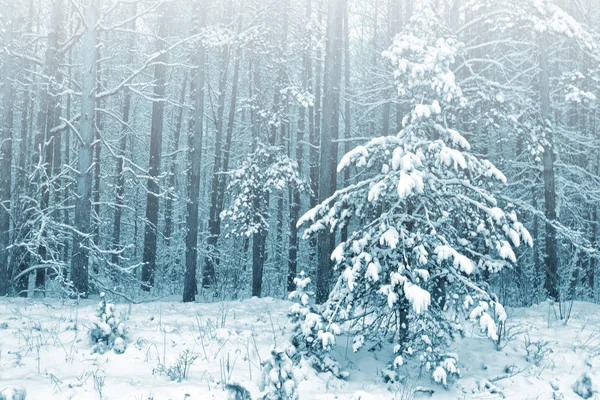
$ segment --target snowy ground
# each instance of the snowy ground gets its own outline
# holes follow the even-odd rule
[[[87,332],[97,301],[86,301],[79,305],[58,300],[28,301],[21,299],[0,299],[0,387],[14,384],[26,387],[29,400],[52,399],[132,399],[145,400],[226,399],[220,382],[238,382],[247,387],[255,400],[259,394],[257,382],[261,362],[269,353],[271,344],[284,345],[290,328],[286,318],[289,303],[271,299],[257,299],[209,304],[187,304],[164,302],[135,305],[117,304],[117,311],[123,313],[129,329],[128,346],[124,354],[91,354]],[[500,352],[474,328],[467,329],[466,338],[457,344],[455,351],[459,354],[462,378],[448,389],[432,384],[428,377],[415,370],[407,371],[411,376],[404,385],[388,386],[380,381],[378,373],[388,360],[387,354],[366,351],[353,354],[340,340],[335,355],[351,373],[349,381],[340,381],[326,374],[298,372],[300,399],[350,399],[358,390],[368,393],[378,400],[430,397],[422,392],[414,395],[415,387],[434,388],[433,399],[527,399],[578,398],[571,387],[586,370],[596,385],[600,380],[600,305],[575,302],[571,318],[567,324],[557,320],[550,306],[546,303],[531,308],[509,310],[509,334],[516,333]],[[160,369],[175,363],[177,356],[186,350],[197,353],[199,357],[190,368],[189,377],[181,382],[173,381]],[[526,340],[530,353],[527,358]]]

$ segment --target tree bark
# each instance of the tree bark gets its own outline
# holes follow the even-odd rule
[[[75,288],[81,297],[87,297],[89,281],[88,270],[89,256],[88,251],[91,232],[90,219],[91,210],[92,180],[91,172],[93,152],[92,146],[94,137],[95,125],[95,100],[97,56],[97,28],[99,0],[87,0],[85,4],[85,26],[82,38],[83,48],[83,69],[81,111],[79,130],[80,138],[78,156],[77,196],[75,208],[75,218],[74,223],[76,231],[73,236],[73,253],[71,277]]]
[[[207,240],[208,249],[208,253],[205,258],[203,269],[202,284],[203,288],[209,288],[215,283],[215,266],[219,264],[219,256],[217,246],[221,228],[220,222],[219,197],[220,182],[222,170],[222,162],[223,152],[222,143],[224,120],[223,122],[225,100],[230,54],[230,50],[229,45],[225,45],[223,51],[223,58],[220,73],[218,105],[216,120],[216,129],[214,161],[213,172],[211,184],[211,203],[209,213],[209,236]]]
[[[146,217],[144,235],[144,244],[142,274],[142,289],[147,292],[154,286],[157,250],[157,234],[159,207],[159,178],[161,165],[164,110],[165,105],[166,67],[167,56],[165,52],[157,58],[154,73],[154,92],[152,108],[151,137],[150,145],[149,176],[147,186]],[[168,6],[164,5],[162,11],[161,21],[159,30],[157,51],[163,51],[165,47],[164,40],[166,35],[167,21],[170,11]]]
[[[186,264],[184,281],[183,302],[193,302],[197,293],[197,282],[196,277],[198,253],[197,243],[198,239],[198,220],[199,206],[202,150],[204,113],[205,48],[201,45],[198,50],[197,66],[194,72],[194,89],[192,93],[194,97],[194,130],[190,133],[188,191],[189,198],[187,203],[186,224],[186,249],[185,256]],[[203,0],[198,11],[200,29],[206,25],[206,10],[205,3]]]
[[[330,0],[328,10],[326,51],[324,84],[323,115],[323,130],[321,136],[320,157],[319,200],[324,201],[332,195],[336,187],[337,141],[339,128],[339,114],[341,71],[342,27],[343,16],[346,5],[345,0]],[[334,235],[325,229],[318,232],[318,250],[317,281],[316,300],[320,303],[325,302],[328,296],[333,272],[332,268],[331,255],[334,244]]]
[[[52,14],[48,36],[45,72],[47,87],[41,98],[41,102],[38,120],[38,137],[36,141],[36,151],[39,151],[39,157],[44,157],[44,168],[45,176],[40,177],[40,182],[42,186],[40,209],[46,211],[50,205],[51,179],[55,170],[54,163],[55,147],[59,145],[60,131],[51,132],[53,127],[59,124],[61,110],[60,99],[57,95],[58,67],[57,49],[58,45],[58,33],[62,17],[62,0],[55,0],[52,9]],[[36,287],[43,288],[46,280],[46,269],[37,269],[36,274]],[[39,249],[39,255],[42,260],[46,260],[47,250],[42,244]]]
[[[7,7],[5,17],[8,26],[6,30],[5,41],[6,50],[4,64],[4,82],[2,92],[2,116],[3,127],[0,136],[0,296],[4,296],[8,294],[12,278],[9,263],[9,251],[7,247],[11,244],[10,231],[10,215],[12,208],[11,198],[12,190],[12,168],[13,146],[13,124],[14,120],[13,103],[14,92],[13,83],[13,62],[11,52],[13,41],[12,35],[13,31],[13,23],[11,7]]]
[[[344,89],[346,97],[347,97],[344,102],[344,136],[345,140],[344,147],[344,153],[350,152],[352,145],[350,141],[351,135],[351,105],[349,97],[350,91],[350,40],[348,18],[348,7],[346,7],[344,13],[343,29],[344,41]],[[348,239],[348,224],[346,223],[341,230],[341,241],[344,242]],[[350,176],[350,168],[345,168],[343,177],[344,185],[345,186],[349,184]],[[389,107],[387,107],[387,119],[385,119],[385,108],[384,111],[384,121],[388,120],[388,130],[389,128]],[[389,102],[385,104],[389,106]]]
[[[299,188],[294,186],[290,190],[290,211],[289,226],[288,265],[287,290],[290,292],[296,289],[294,282],[297,273],[299,244],[298,237],[298,230],[296,226],[300,214],[301,200],[300,192]],[[296,147],[296,158],[298,166],[298,171],[302,173],[304,161],[304,142],[306,126],[306,113],[307,109],[300,104],[297,128]],[[309,91],[309,81],[311,65],[309,52],[308,48],[303,55],[303,61],[302,84],[303,90]],[[310,20],[312,12],[311,5],[311,0],[307,0],[306,4],[305,15],[306,22]],[[305,40],[310,41],[310,35],[307,31]]]
[[[545,193],[544,197],[545,201],[545,217],[550,221],[556,221],[556,198],[554,164],[554,149],[553,142],[552,127],[546,131],[546,143],[544,147],[543,160],[543,176]],[[559,301],[558,255],[556,231],[552,223],[546,222],[545,226],[546,232],[545,242],[546,248],[546,276],[545,287],[549,296]],[[539,52],[540,88],[540,113],[544,124],[550,124],[551,113],[550,106],[550,91],[548,53],[548,38],[546,34],[542,34],[540,38]]]
[[[317,205],[319,197],[319,174],[321,130],[322,118],[322,80],[323,68],[321,47],[317,46],[315,65],[315,77],[314,106],[314,111],[313,128],[311,131],[309,156],[310,162],[310,170],[309,174],[311,191],[310,202],[310,207],[313,208]],[[317,5],[318,20],[319,24],[322,22],[321,2],[318,0]]]
[[[164,235],[165,239],[165,245],[168,249],[170,245],[174,227],[173,214],[173,209],[175,198],[176,187],[177,152],[179,147],[180,135],[182,126],[184,105],[188,79],[186,74],[183,80],[180,96],[179,106],[177,118],[173,132],[172,159],[170,167],[168,190],[165,214],[165,231]]]
[[[124,92],[122,114],[122,130],[119,145],[119,154],[116,165],[116,178],[115,207],[113,223],[112,248],[114,252],[111,256],[111,263],[115,266],[120,265],[120,258],[119,252],[121,248],[121,225],[122,215],[125,198],[125,177],[124,173],[125,167],[127,149],[127,145],[129,138],[129,126],[131,103],[131,91],[125,87]],[[133,51],[135,47],[135,42],[134,35],[128,35],[127,45],[130,50],[127,54],[127,60],[130,64],[133,59]],[[133,32],[136,28],[136,19],[133,19],[129,24],[128,28]],[[131,12],[134,16],[137,12],[137,5],[133,2]]]

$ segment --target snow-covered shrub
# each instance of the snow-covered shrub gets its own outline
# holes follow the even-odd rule
[[[339,326],[335,323],[324,319],[321,310],[317,305],[311,304],[311,298],[314,294],[307,289],[311,281],[303,271],[293,280],[297,289],[289,294],[289,299],[295,302],[291,307],[288,316],[293,324],[290,353],[293,360],[297,365],[303,359],[312,367],[321,372],[329,371],[336,377],[345,379],[348,375],[334,359],[330,356],[329,351],[335,343],[335,338],[340,332]]]
[[[549,346],[549,342],[545,340],[541,339],[537,340],[532,340],[528,333],[524,338],[525,349],[526,353],[526,360],[532,363],[537,366],[541,366],[548,355],[553,352],[552,348]]]
[[[25,388],[21,386],[11,385],[0,389],[0,400],[26,400],[26,392]]]
[[[126,329],[125,325],[116,314],[116,308],[114,304],[107,302],[105,293],[100,293],[100,301],[96,309],[95,320],[93,320],[89,333],[90,338],[93,345],[92,349],[94,353],[103,353],[111,349],[117,354],[121,354],[125,351],[126,345],[125,341],[126,337]]]
[[[226,237],[235,236],[250,237],[259,232],[268,229],[268,222],[265,214],[268,208],[265,201],[271,193],[283,190],[289,186],[305,190],[307,186],[300,176],[297,162],[283,153],[279,147],[259,144],[258,148],[244,160],[240,164],[239,168],[231,172],[231,179],[228,189],[232,196],[232,205],[219,214],[229,232]]]
[[[171,381],[181,382],[188,378],[190,368],[199,357],[200,355],[187,349],[178,355],[177,359],[173,365],[167,366],[160,364],[157,371],[168,376]]]
[[[272,348],[270,357],[264,363],[259,383],[259,388],[262,393],[260,400],[298,400],[297,385],[293,375],[293,364],[285,351],[274,348]]]
[[[225,390],[227,393],[227,400],[252,400],[250,393],[245,387],[237,383],[229,383],[225,385]]]
[[[592,398],[594,392],[591,378],[588,373],[584,373],[578,378],[573,387],[573,391],[580,397],[586,399]]]
[[[464,321],[473,321],[492,341],[498,338],[497,322],[503,322],[506,317],[502,307],[490,292],[484,277],[516,263],[515,249],[523,243],[532,246],[532,238],[508,205],[503,210],[494,195],[494,188],[507,184],[506,176],[491,163],[473,154],[466,138],[452,127],[459,119],[467,100],[456,82],[451,67],[462,46],[451,38],[440,37],[433,27],[420,30],[423,36],[399,35],[383,55],[392,64],[400,101],[413,107],[403,120],[403,129],[395,136],[377,137],[345,154],[338,167],[338,172],[353,167],[358,168],[357,179],[305,214],[297,225],[311,223],[304,233],[306,239],[323,229],[341,229],[353,220],[360,223],[346,241],[339,244],[331,255],[339,275],[322,313],[323,320],[352,328],[355,334],[353,350],[358,351],[365,342],[395,343],[394,354],[384,375],[389,380],[395,380],[400,367],[409,359],[416,359],[435,382],[446,385],[460,375],[457,355],[446,352],[455,337],[462,334]]]

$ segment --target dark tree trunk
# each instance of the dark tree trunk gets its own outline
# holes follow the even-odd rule
[[[145,223],[142,277],[142,289],[147,292],[154,286],[157,252],[157,234],[159,207],[159,179],[161,164],[164,110],[166,64],[167,58],[165,52],[157,58],[154,74],[155,81],[152,112],[149,170],[149,177],[147,185],[146,219]],[[162,51],[165,47],[163,39],[166,35],[167,22],[170,11],[168,6],[164,6],[159,30],[158,51]]]
[[[127,149],[127,145],[129,138],[129,126],[131,103],[131,92],[128,88],[124,88],[124,93],[122,113],[122,130],[119,145],[119,154],[116,165],[116,182],[115,207],[113,224],[112,247],[114,252],[111,257],[111,261],[114,266],[120,265],[120,258],[119,252],[122,247],[120,244],[121,240],[121,223],[124,203],[125,201],[125,174],[124,176]],[[128,46],[130,50],[127,55],[127,61],[132,62],[133,56],[132,52],[135,46],[134,35],[130,35],[127,42]],[[135,31],[136,25],[136,21],[134,18],[130,23],[128,28],[132,31]],[[137,5],[133,2],[131,12],[134,16],[137,12]]]
[[[252,268],[252,296],[259,297],[261,296],[263,271],[265,260],[265,248],[267,232],[262,229],[253,235],[253,244],[252,251],[253,255]]]
[[[186,74],[183,81],[180,96],[178,113],[173,133],[172,158],[169,175],[169,180],[167,198],[165,212],[165,231],[164,235],[165,239],[165,247],[170,247],[174,227],[173,214],[173,209],[175,198],[175,194],[177,191],[176,185],[177,159],[177,152],[179,147],[180,135],[182,126],[184,105],[188,79]]]
[[[241,56],[241,46],[238,46],[236,50],[232,83],[231,95],[227,129],[223,152],[222,171],[226,173],[229,169],[229,165],[231,153],[231,146],[233,135],[233,131],[235,123],[235,117],[237,109],[237,97],[239,78],[239,72]],[[224,206],[224,202],[225,192],[227,184],[226,175],[222,174],[219,177],[219,181],[217,201],[217,215],[220,221],[220,214]],[[238,30],[240,33],[242,26],[242,22],[240,19]]]
[[[351,110],[351,106],[349,97],[350,91],[350,55],[348,19],[348,7],[346,7],[344,11],[343,31],[344,39],[344,87],[346,98],[344,102],[344,136],[345,140],[344,147],[344,152],[347,153],[351,150]],[[348,240],[348,224],[345,224],[341,230],[341,241],[344,242]],[[349,184],[350,176],[350,168],[345,168],[343,177],[344,185],[345,186]],[[389,127],[389,107],[387,119]]]
[[[93,238],[93,243],[100,248],[101,221],[100,216],[100,187],[101,175],[101,136],[103,129],[103,119],[100,111],[96,111],[94,152],[94,156],[93,187],[92,191],[93,201],[93,212],[92,216]],[[101,82],[103,73],[102,68],[102,63],[98,61],[97,66],[97,72],[98,76],[97,85],[97,93],[101,92],[102,88]],[[92,265],[93,269],[93,273],[97,275],[99,272],[99,263],[97,262]],[[102,108],[105,100],[97,100],[97,107]],[[101,59],[100,47],[98,47],[97,61]]]
[[[292,187],[290,190],[290,210],[289,227],[288,264],[287,291],[290,292],[296,289],[294,282],[297,273],[299,244],[298,237],[298,230],[296,226],[300,214],[301,200],[300,191],[298,187]],[[298,165],[298,171],[302,173],[304,162],[304,142],[306,127],[306,108],[300,104],[297,128],[296,149],[296,158]],[[302,83],[303,89],[308,91],[310,83],[311,67],[310,55],[307,49],[303,55],[303,62]],[[305,17],[306,21],[310,20],[312,12],[311,5],[311,0],[306,1]],[[306,32],[306,37],[307,43],[310,38],[310,33]],[[309,131],[313,129],[309,121]]]
[[[310,207],[313,208],[317,205],[319,197],[319,174],[321,130],[322,118],[322,66],[322,56],[321,47],[319,46],[316,53],[315,68],[314,116],[312,133],[314,134],[309,138],[311,146],[309,151],[310,167],[310,173],[309,173],[311,193],[310,200]],[[318,11],[317,9],[319,25],[322,21],[321,4],[317,3]]]
[[[342,24],[344,12],[346,5],[345,0],[330,0],[328,9],[326,55],[325,63],[323,113],[323,130],[321,136],[320,157],[319,200],[324,201],[332,195],[336,187],[337,141],[339,128],[339,111],[341,74]],[[325,229],[319,231],[318,240],[318,252],[316,301],[322,303],[328,298],[332,277],[332,263],[330,259],[334,244],[334,235]]]
[[[4,63],[4,81],[2,93],[2,113],[3,127],[0,133],[0,296],[4,296],[8,294],[12,278],[9,263],[9,251],[7,247],[11,244],[10,233],[10,215],[12,208],[11,198],[12,190],[12,168],[13,146],[13,123],[14,119],[13,104],[14,91],[12,79],[13,71],[13,62],[11,52],[12,44],[13,22],[11,8],[10,6],[4,10],[8,13],[4,15],[7,22],[7,27],[5,37],[5,43],[6,49]]]
[[[189,162],[188,191],[189,199],[187,203],[186,226],[186,265],[184,281],[183,302],[193,302],[197,293],[197,282],[196,277],[198,253],[197,243],[198,239],[198,222],[201,170],[202,145],[203,135],[205,62],[205,48],[201,45],[198,51],[197,67],[194,71],[192,95],[194,99],[194,129],[189,138]],[[206,8],[203,0],[197,12],[199,19],[199,30],[206,25]]]
[[[230,53],[229,45],[225,45],[223,52],[223,58],[220,73],[218,108],[217,112],[216,121],[215,153],[214,160],[213,173],[211,183],[211,203],[209,213],[209,236],[207,240],[208,252],[205,259],[203,268],[202,285],[205,289],[211,287],[215,281],[215,268],[219,263],[219,256],[217,246],[221,227],[220,223],[219,196],[219,189],[222,170],[222,152],[223,154],[222,142],[224,121],[223,121],[226,90]]]
[[[114,252],[111,257],[111,262],[117,267],[120,263],[120,257],[118,253],[120,249],[121,235],[121,224],[122,214],[125,198],[125,177],[124,173],[128,139],[129,137],[129,129],[128,125],[130,116],[131,97],[131,93],[129,89],[125,89],[124,95],[122,117],[123,123],[121,136],[119,144],[119,155],[116,166],[116,184],[115,207],[113,226],[113,235],[112,240]]]

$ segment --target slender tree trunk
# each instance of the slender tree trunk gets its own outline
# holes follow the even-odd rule
[[[299,188],[294,186],[290,190],[290,210],[289,227],[288,264],[287,291],[290,292],[296,289],[294,282],[297,273],[299,244],[298,237],[298,230],[296,225],[300,215],[301,199]],[[297,127],[296,150],[296,158],[298,165],[298,171],[302,173],[304,162],[304,145],[306,126],[306,118],[307,108],[300,104]],[[311,64],[309,50],[307,49],[303,55],[302,87],[306,91],[310,90]],[[305,19],[309,21],[312,13],[311,0],[306,0]],[[310,43],[310,33],[306,31],[306,42]],[[309,137],[313,129],[311,123],[309,121]],[[309,109],[309,118],[312,117]]]
[[[229,165],[231,153],[231,146],[233,135],[233,131],[235,123],[235,117],[237,109],[237,100],[241,54],[242,46],[238,46],[236,50],[233,75],[232,80],[232,84],[230,104],[227,129],[223,153],[222,171],[226,173],[229,169]],[[217,199],[217,213],[220,221],[220,214],[223,210],[225,193],[227,182],[226,176],[222,173],[219,177],[219,183]],[[240,18],[238,33],[241,32],[242,22]]]
[[[265,258],[265,248],[267,232],[263,229],[261,229],[253,235],[253,251],[252,272],[253,276],[252,283],[252,296],[259,297],[261,296],[262,288],[262,281]]]
[[[31,197],[32,189],[31,182],[29,179],[30,163],[27,162],[32,150],[31,141],[31,134],[33,123],[33,96],[30,88],[25,88],[23,95],[20,134],[20,143],[19,147],[17,180],[15,188],[15,195],[13,205],[13,210],[17,210],[21,219],[25,220],[27,212],[24,208],[22,199],[23,193]],[[11,263],[11,278],[28,267],[30,256],[29,252],[21,247],[15,247],[12,252]],[[24,276],[16,282],[12,281],[14,292],[19,295],[26,293],[28,281],[28,276]],[[26,29],[27,32],[33,32],[34,14],[35,5],[34,0],[30,0],[29,7],[28,25]],[[35,68],[27,61],[23,61],[23,70],[31,70],[31,82],[35,82]],[[25,237],[30,229],[26,227],[20,232],[20,237]]]
[[[176,175],[177,157],[176,152],[178,151],[183,118],[183,113],[188,79],[186,74],[183,81],[180,96],[180,104],[176,121],[173,133],[172,158],[170,169],[168,190],[165,213],[165,246],[169,249],[174,226],[173,217],[173,207],[175,199],[176,185]]]
[[[198,252],[197,246],[198,236],[198,213],[200,192],[201,164],[203,133],[205,70],[205,48],[201,45],[198,51],[197,67],[194,72],[194,88],[193,92],[194,100],[194,131],[190,133],[189,168],[188,187],[189,199],[187,203],[186,226],[186,265],[183,298],[184,303],[194,301],[197,293],[197,283],[196,279]],[[206,3],[202,1],[198,10],[200,30],[206,23]]]
[[[163,53],[157,60],[154,72],[154,81],[155,81],[152,112],[149,170],[149,177],[147,185],[146,219],[145,223],[144,238],[143,265],[141,278],[143,291],[149,291],[154,286],[157,252],[157,235],[159,208],[159,179],[161,164],[163,127],[166,81],[165,83],[167,55]],[[164,5],[162,11],[161,22],[158,35],[158,51],[164,50],[168,16],[170,12],[168,5]]]
[[[198,252],[197,246],[198,236],[198,214],[200,191],[202,144],[203,139],[205,68],[205,47],[199,46],[197,58],[197,67],[194,71],[194,89],[192,93],[194,97],[194,131],[190,132],[189,168],[188,187],[189,199],[187,203],[186,226],[186,265],[183,298],[184,303],[194,301],[197,293],[197,283],[196,279]],[[206,23],[206,3],[202,1],[197,12],[199,19],[199,29],[203,28]]]
[[[10,231],[10,215],[13,208],[11,203],[12,185],[13,130],[13,124],[14,118],[13,105],[14,91],[12,79],[13,73],[13,62],[11,52],[13,41],[12,35],[13,31],[13,23],[11,7],[7,7],[5,16],[7,24],[5,39],[5,45],[6,47],[4,65],[4,82],[2,92],[2,111],[1,115],[3,126],[0,136],[0,296],[4,296],[8,294],[12,278],[9,263],[9,251],[7,247],[11,244]]]
[[[65,197],[63,216],[63,223],[67,226],[71,226],[70,215],[70,208],[71,204],[70,197],[70,185],[68,182],[64,187],[64,199]],[[65,144],[64,165],[69,166],[71,159],[71,128],[67,126],[64,133],[65,135],[64,140]],[[66,95],[66,112],[65,114],[68,121],[72,116],[72,96],[70,93]],[[67,81],[71,83],[72,77],[72,49],[69,49],[67,61],[68,64]],[[63,260],[67,265],[70,255],[70,244],[67,240],[64,244]],[[72,35],[74,30],[73,25],[71,21],[69,29],[69,34]],[[63,276],[66,280],[68,276],[68,269],[63,272]],[[69,18],[72,22],[72,11],[69,15]]]
[[[545,194],[545,216],[550,221],[556,221],[556,198],[554,164],[554,155],[553,136],[551,130],[547,130],[546,139],[548,143],[544,146],[543,161],[543,175]],[[558,257],[556,230],[551,223],[546,222],[546,238],[545,242],[546,248],[546,278],[545,287],[550,297],[559,300]],[[540,104],[541,116],[545,124],[549,123],[551,115],[550,104],[550,91],[548,53],[548,37],[543,33],[540,39],[539,57],[540,77]]]
[[[85,4],[85,26],[82,38],[83,48],[83,68],[81,110],[79,133],[80,138],[78,156],[77,196],[75,208],[75,218],[74,223],[76,231],[73,236],[73,253],[71,279],[80,296],[87,297],[89,280],[88,271],[89,256],[88,251],[91,232],[90,219],[91,210],[92,180],[91,170],[93,153],[93,143],[95,127],[95,100],[97,56],[96,50],[97,44],[97,29],[99,0],[87,0]]]
[[[127,148],[127,144],[129,136],[129,129],[128,125],[130,117],[131,97],[131,92],[127,87],[124,91],[124,96],[122,114],[122,119],[123,123],[120,141],[119,142],[119,156],[116,165],[116,183],[115,206],[113,225],[112,247],[114,252],[111,257],[111,263],[116,266],[120,265],[120,257],[117,251],[120,251],[121,233],[121,225],[122,215],[125,198],[125,177],[124,173]]]
[[[344,136],[345,140],[344,147],[344,152],[347,153],[351,151],[351,116],[350,89],[350,47],[349,43],[350,39],[348,23],[348,7],[345,7],[344,14],[343,28],[344,42],[344,89],[346,97],[344,104]],[[346,223],[341,230],[341,241],[344,242],[348,239],[348,231],[349,227]],[[346,168],[343,175],[344,185],[345,186],[349,184],[350,176],[350,169]],[[387,119],[389,128],[389,106]]]
[[[54,0],[46,53],[46,64],[45,73],[47,81],[47,87],[41,98],[41,102],[38,123],[39,130],[36,142],[36,151],[39,151],[39,157],[43,156],[45,166],[44,170],[45,176],[40,177],[40,183],[42,183],[42,191],[40,203],[41,210],[47,210],[50,204],[51,178],[54,171],[53,165],[54,149],[60,136],[60,132],[52,132],[52,127],[53,129],[60,116],[60,103],[59,98],[56,94],[57,90],[58,72],[58,61],[57,57],[58,37],[58,33],[62,17],[62,0]],[[36,287],[43,288],[45,284],[46,276],[46,269],[38,269],[36,272]],[[47,249],[42,244],[39,249],[40,259],[45,260],[47,255]]]
[[[124,92],[122,114],[122,130],[119,145],[119,156],[116,163],[116,179],[115,206],[113,224],[112,245],[113,253],[111,256],[111,263],[115,266],[120,265],[120,258],[119,252],[122,247],[120,244],[121,240],[121,223],[124,203],[125,201],[125,174],[124,176],[127,148],[127,144],[129,140],[129,127],[131,104],[131,91],[125,87]],[[127,42],[129,50],[126,58],[128,63],[131,63],[133,59],[133,50],[135,46],[135,42],[134,35],[129,35]],[[136,21],[134,18],[129,24],[128,28],[133,32],[136,28]],[[134,16],[137,12],[137,5],[133,2],[131,12]]]
[[[92,201],[93,207],[92,219],[93,235],[93,243],[100,248],[101,223],[100,212],[101,212],[100,205],[101,157],[101,136],[103,129],[103,119],[100,111],[96,111],[95,130],[94,157],[93,166],[94,166],[93,175]],[[101,92],[102,88],[102,65],[100,61],[97,62],[97,73],[98,77],[97,82],[97,92]],[[93,272],[96,276],[99,272],[99,263],[95,262],[92,266]],[[97,100],[97,108],[102,108],[104,104],[104,100]],[[97,60],[101,60],[100,45],[97,51]]]
[[[223,150],[222,145],[223,129],[224,123],[223,119],[230,53],[229,45],[225,45],[223,51],[223,58],[220,73],[219,91],[216,127],[215,150],[213,173],[211,184],[211,203],[209,213],[209,236],[207,240],[208,248],[208,253],[205,259],[203,271],[202,282],[203,287],[208,288],[214,284],[215,280],[215,268],[219,263],[219,256],[217,246],[221,227],[220,223],[219,196],[220,178],[221,180]]]
[[[323,111],[323,130],[321,136],[320,157],[319,200],[324,201],[332,195],[336,187],[337,141],[339,128],[339,113],[341,72],[342,26],[344,11],[346,4],[345,0],[329,0],[327,27],[327,37],[325,67]],[[331,255],[334,244],[334,235],[326,229],[319,231],[318,248],[317,283],[316,298],[317,302],[322,303],[328,298],[332,276],[332,268]]]
[[[311,209],[317,205],[319,197],[319,189],[320,149],[321,134],[322,114],[322,65],[323,67],[321,47],[318,45],[316,54],[315,67],[314,119],[313,126],[309,156],[310,160],[310,175],[309,173],[311,192],[310,203]],[[317,4],[318,21],[320,25],[322,19],[321,7],[320,1]]]

